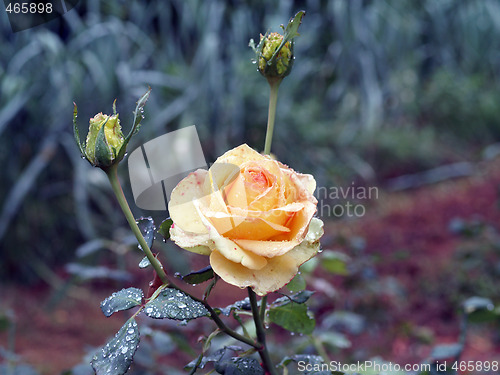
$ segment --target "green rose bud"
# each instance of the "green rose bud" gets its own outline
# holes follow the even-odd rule
[[[90,119],[89,130],[86,141],[85,154],[90,163],[96,166],[102,166],[106,167],[113,164],[120,152],[120,150],[124,143],[124,139],[120,124],[120,121],[117,114],[111,116],[100,113]],[[104,137],[99,137],[100,133],[103,133]]]
[[[75,140],[83,157],[89,161],[93,166],[98,167],[107,172],[110,167],[118,163],[124,158],[127,145],[133,135],[137,133],[141,124],[143,117],[143,109],[149,97],[151,89],[147,89],[149,90],[138,100],[134,115],[133,123],[128,135],[124,138],[121,127],[118,113],[116,111],[115,103],[113,103],[113,115],[106,115],[99,113],[90,119],[89,129],[85,145],[81,144],[77,122],[77,107],[74,103],[73,120],[73,127]]]
[[[293,62],[293,58],[291,42],[287,42],[281,47],[283,40],[283,35],[275,32],[265,36],[261,35],[262,51],[261,56],[260,54],[258,69],[265,76],[276,76],[285,77],[290,71],[291,65]],[[272,59],[275,54],[274,64],[267,64],[273,60]]]
[[[294,57],[293,52],[294,42],[294,38],[299,35],[297,31],[305,12],[300,11],[290,20],[286,28],[282,24],[281,26],[284,31],[284,35],[275,32],[264,35],[264,37],[261,33],[259,45],[255,46],[255,42],[251,39],[249,44],[256,54],[256,60],[259,72],[271,82],[278,82],[290,73],[293,65]]]

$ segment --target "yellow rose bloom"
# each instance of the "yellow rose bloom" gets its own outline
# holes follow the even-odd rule
[[[227,152],[216,160],[209,170],[197,170],[182,180],[172,192],[168,207],[173,224],[170,230],[171,237],[177,245],[187,250],[210,256],[210,263],[213,269],[224,281],[241,288],[252,287],[257,294],[263,295],[281,288],[295,276],[300,265],[314,256],[319,248],[319,238],[323,233],[321,220],[312,217],[316,211],[317,201],[313,194],[317,183],[311,175],[297,173],[285,165],[259,153],[244,144]]]

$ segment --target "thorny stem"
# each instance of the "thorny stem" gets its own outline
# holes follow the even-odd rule
[[[258,344],[260,344],[260,348],[258,350],[260,356],[263,363],[264,368],[269,374],[273,375],[277,375],[276,369],[272,362],[267,349],[266,344],[265,330],[259,309],[255,292],[248,286],[248,292],[255,325]]]
[[[271,146],[273,134],[275,119],[277,103],[279,85],[280,85],[282,78],[277,78],[273,79],[269,78],[268,82],[270,86],[270,93],[268,114],[268,118],[266,136],[265,141],[264,154],[269,155],[271,151]]]
[[[169,280],[163,268],[159,262],[155,257],[146,242],[137,224],[133,214],[131,211],[123,192],[117,173],[117,163],[105,171],[111,184],[113,191],[124,214],[131,229],[148,259],[161,280],[165,284],[170,284]]]
[[[191,298],[196,301],[203,304],[210,314],[212,319],[221,331],[238,340],[259,350],[261,349],[261,345],[250,339],[236,332],[227,326],[224,323],[213,309],[207,302],[192,295],[176,285],[169,279],[160,263],[154,256],[146,242],[138,226],[125,197],[118,178],[117,171],[117,165],[114,165],[105,171],[108,177],[119,204],[132,230],[148,259],[163,283],[169,287],[176,289],[184,293]]]
[[[242,335],[233,330],[227,326],[225,324],[218,315],[213,309],[207,302],[192,295],[186,292],[180,288],[173,284],[170,284],[170,286],[181,291],[196,301],[202,303],[209,312],[212,319],[221,331],[238,340],[248,345],[253,347],[258,350],[261,350],[261,345],[253,340]]]

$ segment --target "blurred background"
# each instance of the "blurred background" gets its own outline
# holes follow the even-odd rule
[[[387,360],[418,362],[430,358],[436,345],[455,343],[460,338],[461,303],[473,295],[499,303],[497,280],[500,274],[499,210],[500,170],[497,157],[500,152],[500,2],[492,0],[425,0],[193,1],[82,0],[62,18],[13,34],[5,11],[0,14],[0,268],[0,361],[26,365],[24,372],[89,374],[84,356],[115,332],[125,320],[101,316],[98,303],[117,287],[148,285],[149,272],[135,269],[140,256],[103,173],[82,160],[73,139],[71,119],[74,101],[78,104],[82,140],[86,133],[88,119],[98,112],[110,113],[115,97],[124,129],[130,128],[135,101],[151,86],[152,90],[140,133],[132,141],[129,150],[170,131],[196,123],[206,159],[211,162],[227,150],[244,142],[257,149],[263,148],[267,115],[268,86],[252,62],[254,55],[247,43],[269,30],[275,31],[300,9],[307,11],[295,47],[295,66],[281,85],[272,153],[295,170],[315,175],[319,187],[377,187],[377,197],[354,199],[319,195],[320,203],[338,208],[323,212],[326,228],[322,255],[302,273],[311,289],[319,290],[314,309],[318,326],[333,334],[313,342],[299,337],[296,348],[315,351],[318,342],[330,354],[345,361],[379,356]],[[498,315],[471,330],[462,354],[471,359],[492,360],[500,356]],[[160,329],[152,328],[146,354],[159,359],[181,350],[186,362],[195,357],[176,332],[189,328],[175,326]],[[168,270],[183,273],[202,261],[157,240]],[[349,218],[341,208],[348,204],[363,204],[364,214]],[[135,216],[153,215],[158,225],[168,214],[142,211],[131,204]],[[125,162],[120,171],[127,197],[133,202]],[[157,374],[138,360],[131,374]],[[166,359],[167,366],[181,369],[183,364]],[[231,289],[231,298],[219,302],[230,303],[241,291]],[[278,331],[276,342],[289,334]]]

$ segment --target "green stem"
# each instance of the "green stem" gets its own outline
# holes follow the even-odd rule
[[[163,268],[153,254],[146,242],[137,224],[133,214],[124,195],[117,173],[117,163],[105,171],[111,184],[114,193],[122,210],[131,229],[148,259],[161,280],[165,284],[171,284]]]
[[[248,292],[255,325],[256,329],[257,340],[260,345],[260,349],[258,351],[264,366],[264,368],[269,374],[273,375],[277,375],[276,369],[272,362],[267,349],[266,344],[265,330],[264,327],[263,322],[261,319],[261,312],[258,307],[256,293],[248,286]]]
[[[255,349],[260,350],[261,346],[254,341],[244,336],[239,334],[224,324],[224,323],[213,309],[207,302],[192,295],[170,281],[163,268],[151,251],[144,238],[141,231],[138,226],[125,197],[118,178],[117,171],[117,165],[114,165],[105,171],[108,177],[119,204],[132,230],[148,259],[163,283],[169,287],[181,291],[194,300],[203,304],[210,314],[212,319],[221,330],[230,336],[255,348]]]
[[[173,284],[169,286],[181,291],[196,301],[202,303],[209,312],[212,319],[216,324],[221,331],[238,340],[245,343],[250,346],[254,347],[257,351],[261,349],[261,345],[253,340],[242,335],[241,335],[227,326],[225,324],[220,318],[210,305],[205,301],[196,297],[185,291]]]
[[[275,119],[277,103],[279,85],[280,85],[282,78],[276,79],[268,79],[270,87],[270,93],[268,114],[268,118],[266,136],[265,141],[264,154],[269,155],[271,151],[271,146],[273,134]]]

